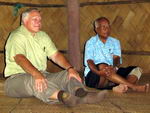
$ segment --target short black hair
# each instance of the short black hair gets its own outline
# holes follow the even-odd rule
[[[110,21],[105,17],[100,17],[96,19],[93,23],[94,28],[96,28],[96,23],[99,22],[103,20],[106,20],[110,25]]]

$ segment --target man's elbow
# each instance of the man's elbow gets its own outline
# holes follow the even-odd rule
[[[56,63],[57,59],[61,56],[63,55],[58,51],[56,52],[52,55],[51,55],[49,59],[50,59],[54,62]]]
[[[21,64],[19,63],[25,60],[23,59],[27,58],[22,54],[16,54],[18,55],[14,56],[14,59],[17,64]]]

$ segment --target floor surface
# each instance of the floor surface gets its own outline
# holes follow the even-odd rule
[[[51,105],[43,103],[43,102],[33,97],[34,98],[21,98],[23,99],[17,98],[12,98],[5,96],[3,88],[5,79],[0,79],[0,113],[150,113],[150,92],[148,93],[139,93],[131,91],[128,92],[124,94],[120,94],[114,93],[111,91],[109,91],[108,97],[98,104],[88,104],[80,105],[73,107],[69,108],[64,106],[65,105],[59,104]],[[143,75],[139,83],[142,84],[146,83],[150,83],[150,74],[148,75]]]

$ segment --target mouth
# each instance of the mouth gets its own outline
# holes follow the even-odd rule
[[[34,26],[34,28],[39,29],[40,29],[40,26]]]
[[[102,33],[105,35],[109,35],[109,33]]]
[[[41,27],[39,26],[33,26],[36,27]]]

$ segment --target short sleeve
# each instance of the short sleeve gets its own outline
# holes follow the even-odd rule
[[[45,41],[44,39],[45,46],[45,50],[48,58],[49,58],[55,53],[58,51],[55,45],[51,39],[46,33],[45,35]]]
[[[114,51],[113,49],[114,53],[113,54],[117,56],[120,56],[121,58],[121,50],[120,41],[118,40],[116,40],[114,44]]]
[[[87,66],[88,66],[87,61],[87,60],[91,59],[91,61],[94,57],[93,48],[94,50],[93,46],[94,45],[90,43],[92,42],[87,41],[86,45],[85,46],[84,60],[84,65]]]
[[[114,53],[113,54],[117,56],[120,56],[120,64],[122,64],[121,49],[120,41],[119,40],[115,40],[117,41],[113,44],[115,44],[114,47]]]
[[[19,34],[14,34],[10,35],[10,38],[7,43],[6,47],[9,53],[9,59],[13,61],[14,61],[14,56],[18,55],[16,54],[21,54],[25,55],[25,41],[26,41],[23,35]]]

